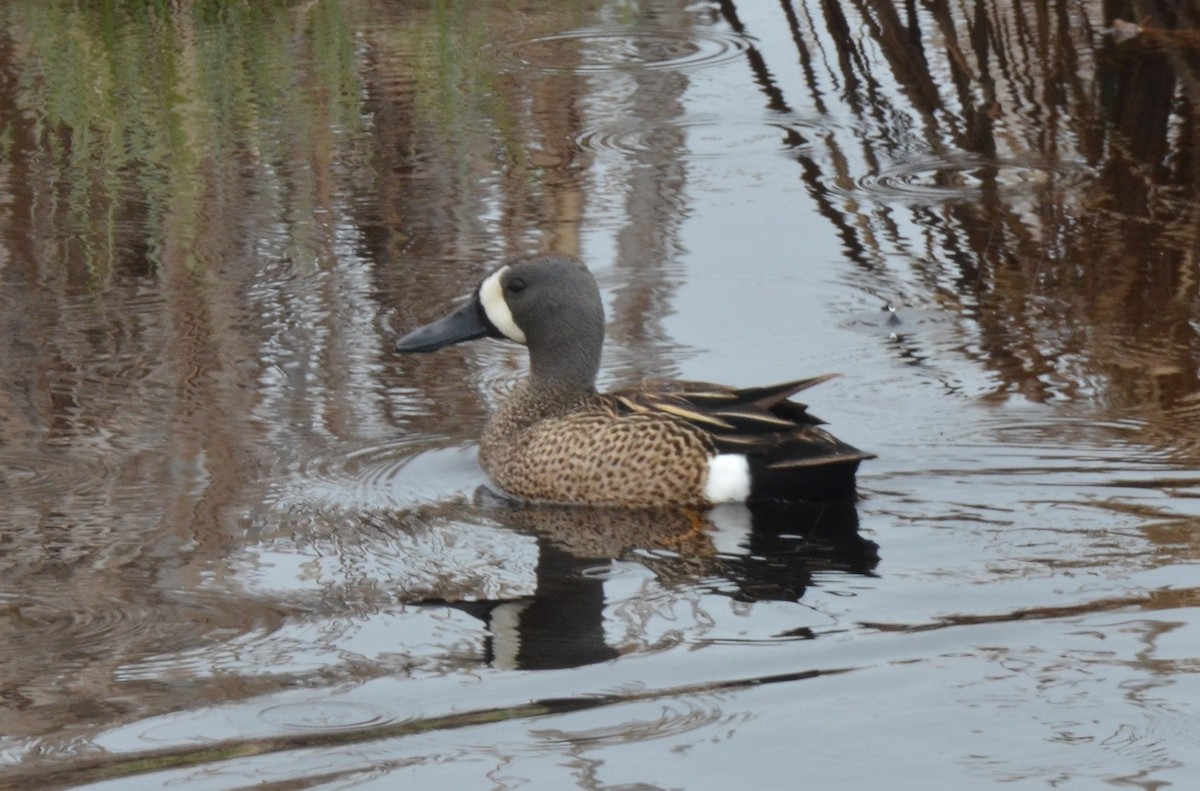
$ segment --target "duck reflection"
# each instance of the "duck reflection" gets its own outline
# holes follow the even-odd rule
[[[492,666],[516,669],[558,669],[606,661],[623,652],[605,636],[606,581],[620,561],[634,562],[651,572],[663,587],[726,596],[742,602],[795,601],[802,597],[818,571],[834,570],[869,575],[878,563],[878,545],[859,534],[856,507],[852,501],[764,506],[723,506],[706,513],[683,510],[640,511],[519,506],[507,503],[496,505],[489,515],[506,528],[535,537],[538,549],[535,593],[518,599],[465,601],[425,600],[424,605],[451,607],[480,619],[486,624],[485,659]]]

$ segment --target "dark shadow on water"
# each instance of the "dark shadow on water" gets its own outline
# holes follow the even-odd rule
[[[856,507],[852,501],[747,507],[722,506],[708,513],[681,511],[634,511],[498,505],[488,514],[503,526],[537,538],[536,592],[532,596],[501,600],[450,601],[426,598],[421,605],[451,607],[480,619],[487,627],[485,659],[492,666],[525,670],[575,667],[617,658],[622,650],[610,643],[605,631],[606,582],[618,561],[632,561],[651,571],[663,587],[727,596],[741,602],[798,601],[813,582],[814,574],[825,570],[870,575],[879,562],[878,545],[859,534]]]

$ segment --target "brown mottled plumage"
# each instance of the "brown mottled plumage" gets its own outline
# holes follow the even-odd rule
[[[510,260],[481,283],[472,300],[437,322],[410,332],[396,344],[399,352],[421,352],[480,337],[505,337],[528,345],[532,371],[493,415],[481,439],[480,458],[484,470],[503,491],[526,500],[609,506],[701,506],[724,500],[828,500],[853,498],[856,465],[872,455],[849,446],[822,429],[803,404],[787,400],[793,394],[831,378],[823,376],[759,388],[735,389],[705,383],[669,382],[636,390],[599,394],[594,389],[603,338],[603,308],[594,279],[581,263],[566,256],[549,255]]]
[[[483,468],[500,488],[522,499],[597,505],[688,505],[702,502],[698,497],[704,486],[708,457],[715,453],[713,442],[703,431],[673,416],[661,414],[619,414],[614,399],[593,393],[569,400],[549,399],[528,383],[523,383],[506,399],[489,422],[480,441],[480,458]]]

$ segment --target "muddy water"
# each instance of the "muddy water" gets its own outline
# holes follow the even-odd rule
[[[139,4],[8,3],[0,12],[0,788],[672,788],[1191,787],[1200,775],[1200,538],[1196,157],[1197,23],[1180,3],[644,3],[208,3],[155,12]],[[603,384],[666,376],[751,384],[840,370],[806,400],[844,438],[879,455],[860,472],[861,501],[762,512],[724,506],[697,525],[688,515],[516,509],[488,495],[473,447],[489,408],[525,371],[521,349],[493,341],[400,360],[389,351],[397,333],[437,315],[505,255],[545,250],[580,255],[599,277],[609,317]]]

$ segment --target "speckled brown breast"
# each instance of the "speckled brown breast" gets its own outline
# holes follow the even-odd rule
[[[565,414],[534,418],[535,403],[522,403],[522,394],[514,394],[491,422],[481,441],[480,462],[493,482],[508,493],[523,499],[591,505],[640,506],[704,505],[703,493],[708,459],[716,450],[705,433],[686,423],[663,415],[615,415],[596,403],[580,405]]]

